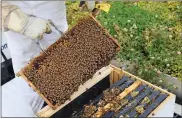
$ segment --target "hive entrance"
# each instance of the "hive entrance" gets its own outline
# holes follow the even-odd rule
[[[26,77],[28,81],[34,85],[36,89],[46,101],[48,105],[54,108],[62,104],[67,100],[69,100],[71,95],[78,90],[79,86],[91,78],[95,72],[104,66],[108,65],[109,61],[115,56],[116,50],[118,47],[110,35],[108,35],[102,27],[90,16],[83,19],[79,23],[66,33],[67,38],[63,37],[55,43],[49,47],[46,51],[48,55],[42,54],[31,61],[29,65],[22,69],[22,74]]]

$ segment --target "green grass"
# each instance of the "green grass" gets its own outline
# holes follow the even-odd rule
[[[112,6],[109,13],[102,12],[97,18],[105,28],[107,28],[112,35],[117,38],[121,46],[121,50],[118,54],[117,57],[120,61],[129,60],[136,63],[138,65],[137,74],[144,79],[156,84],[160,84],[162,77],[159,77],[158,73],[161,72],[177,77],[180,80],[182,80],[182,55],[178,55],[177,52],[182,52],[182,40],[181,30],[182,26],[181,21],[182,21],[181,12],[182,6],[181,8],[181,3],[177,2],[170,3],[168,2],[165,3],[161,2],[149,2],[127,3],[123,3],[118,1],[116,2],[109,2]]]
[[[136,75],[154,84],[161,85],[165,83],[162,76],[160,72],[166,73],[176,77],[180,80],[182,80],[182,55],[179,55],[179,52],[182,52],[182,6],[182,2],[135,2],[137,3],[130,2],[124,3],[117,1],[113,2],[109,2],[111,5],[110,13],[102,12],[96,17],[100,22],[110,33],[114,37],[118,40],[121,46],[121,50],[117,55],[117,59],[122,62],[127,60],[132,63],[136,64]],[[67,7],[68,19],[69,27],[76,23],[78,19],[89,13],[83,12],[78,9],[78,2],[68,2]]]
[[[107,28],[109,29],[111,34],[114,35],[116,34],[114,28],[113,24],[117,24],[120,28],[125,28],[129,29],[134,23],[138,26],[138,30],[136,31],[135,32],[136,35],[139,35],[144,29],[145,28],[150,26],[156,22],[157,20],[161,20],[159,18],[155,18],[155,14],[152,14],[148,12],[145,10],[140,9],[139,7],[128,4],[123,3],[119,2],[111,2],[112,6],[110,10],[109,14],[103,12],[98,16],[98,20],[100,20],[103,25]],[[130,24],[129,21],[127,20],[131,20]]]

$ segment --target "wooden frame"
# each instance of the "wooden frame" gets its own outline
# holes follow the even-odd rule
[[[40,92],[32,82],[28,80],[28,79],[25,75],[24,73],[26,69],[31,68],[34,63],[40,59],[42,59],[47,55],[43,53],[43,52],[41,53],[40,54],[40,55],[31,60],[29,64],[23,68],[22,67],[21,71],[16,74],[17,76],[21,76],[28,82],[29,86],[31,86],[44,100],[52,109],[55,109],[59,107],[59,105],[55,104],[57,105],[52,105],[52,103],[50,103],[50,101]],[[104,30],[108,36],[109,37],[113,40],[117,47],[116,51],[119,51],[120,47],[120,46],[116,39],[113,38],[105,28]],[[88,14],[88,18],[91,17],[96,23],[97,24],[102,28],[103,28],[101,24],[90,14],[89,16]],[[44,51],[46,52],[49,48],[53,47],[57,44],[61,42],[62,41],[58,40],[53,44],[51,45]],[[64,34],[66,34],[73,29],[74,29],[74,28],[77,24],[74,26],[69,30]],[[81,20],[79,21],[77,22],[79,23],[83,21]]]
[[[146,84],[158,90],[167,94],[168,94],[168,97],[154,110],[150,113],[148,117],[153,117],[163,106],[167,104],[169,100],[174,99],[175,99],[175,95],[154,85],[146,81],[123,70],[119,68],[112,65],[108,65],[110,66],[105,67],[97,72],[91,80],[94,81],[98,81],[96,82],[91,82],[89,83],[93,83],[89,85],[92,86],[94,85],[101,80],[103,80],[100,78],[103,78],[109,75],[110,77],[110,84],[112,84],[116,82],[122,78],[120,77],[127,76],[131,78],[136,80],[136,81],[133,85],[129,87],[119,95],[121,96],[119,97],[123,98],[129,93],[135,89],[136,87],[137,86],[142,83]],[[59,107],[55,110],[52,110],[51,107],[47,106],[40,110],[36,115],[39,117],[49,117],[53,115],[55,113],[61,109],[67,104],[69,104],[72,100],[69,102],[67,102],[63,105]],[[79,90],[80,91],[76,92],[80,94],[83,93],[83,90]],[[101,75],[99,75],[99,72],[101,72]],[[76,97],[75,95],[75,97],[74,100]]]

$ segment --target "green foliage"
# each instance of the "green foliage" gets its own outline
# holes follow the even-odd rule
[[[88,15],[88,12],[86,11],[81,11],[81,9],[79,7],[79,1],[68,1],[66,2],[67,10],[66,8],[67,12],[66,10],[67,14],[67,20],[69,27],[70,28],[76,24],[78,20],[87,15]]]
[[[159,74],[161,72],[174,76],[181,80],[182,80],[182,55],[176,52],[182,52],[182,42],[181,27],[182,29],[181,19],[179,9],[181,9],[181,2],[172,2],[174,3],[166,2],[151,2],[123,3],[118,1],[116,2],[109,2],[112,6],[109,13],[102,12],[97,18],[105,28],[107,28],[112,35],[117,38],[121,46],[121,49],[117,56],[121,61],[128,60],[134,62],[138,65],[137,74],[144,79],[152,83],[160,85],[164,82]]]

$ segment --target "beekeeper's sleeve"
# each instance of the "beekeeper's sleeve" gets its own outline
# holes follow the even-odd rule
[[[25,35],[26,36],[30,37],[32,39],[41,39],[44,33],[50,33],[51,31],[50,25],[48,21],[40,18],[33,17],[24,13],[18,6],[14,5],[11,4],[3,1],[2,4],[2,28],[4,31],[11,30],[17,32],[18,32]]]

